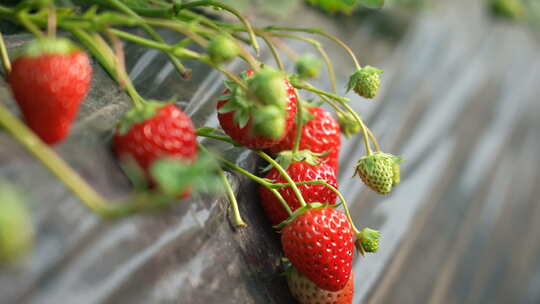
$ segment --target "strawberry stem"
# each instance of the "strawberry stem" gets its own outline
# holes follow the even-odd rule
[[[112,78],[117,82],[124,85],[124,88],[130,97],[135,107],[140,107],[145,101],[138,93],[129,78],[125,73],[125,71],[118,70],[116,67],[116,56],[109,46],[99,34],[95,33],[92,35],[74,26],[72,27],[66,27],[74,36],[78,38],[107,71]]]
[[[285,68],[280,56],[276,49],[275,45],[274,45],[270,39],[271,39],[267,34],[262,31],[258,30],[255,30],[255,32],[265,43],[270,50],[276,63],[281,71],[285,71]]]
[[[236,171],[251,179],[256,182],[270,190],[274,194],[288,214],[291,215],[292,211],[282,196],[277,190],[273,188],[273,184],[269,182],[265,179],[258,177],[254,175],[248,171],[224,159],[220,159],[221,162],[231,169]]]
[[[274,26],[270,26],[265,28],[268,30],[291,31],[296,32],[302,32],[319,35],[329,39],[333,41],[342,48],[346,51],[353,61],[356,69],[360,69],[361,67],[354,53],[347,44],[342,41],[336,37],[332,35],[325,32],[318,28],[302,28],[286,27]]]
[[[292,61],[296,61],[299,57],[299,55],[292,49],[279,38],[274,35],[273,34],[271,38],[275,40],[274,41],[275,45],[289,57]]]
[[[324,96],[319,95],[324,101],[332,107],[335,111],[344,115],[348,112],[352,114],[353,115],[357,114],[352,112],[348,110],[346,112],[338,106],[342,103],[335,104],[338,102]],[[369,138],[374,145],[377,152],[380,152],[380,146],[371,130],[364,124],[366,128]],[[368,151],[367,146],[366,147],[366,151]],[[358,122],[356,118],[354,119]],[[352,110],[351,108],[348,109]],[[362,124],[359,125],[362,126]]]
[[[294,213],[293,212],[290,207],[285,200],[278,190],[270,188],[268,189],[275,195],[278,200],[289,216],[290,216]]]
[[[175,22],[165,20],[157,19],[147,18],[142,20],[147,23],[145,25],[154,25],[169,28],[178,32],[190,38],[199,45],[207,50],[208,42],[204,38],[197,33],[192,30],[190,25],[188,24],[185,25],[180,23],[180,20],[175,20]],[[255,59],[242,45],[238,45],[240,50],[240,54],[239,56],[243,59],[250,65],[253,70],[259,70],[259,63]],[[208,38],[218,35],[214,32],[205,32],[203,35]],[[217,26],[211,26],[211,28],[220,32],[230,34],[225,31],[216,25]],[[211,24],[211,21],[206,22]],[[177,44],[175,47],[179,47]]]
[[[251,41],[252,46],[258,56],[260,53],[260,49],[254,32],[251,25],[238,11],[231,7],[219,2],[210,0],[203,0],[201,1],[195,1],[178,5],[175,9],[178,11],[189,8],[200,6],[213,6],[221,8],[233,14],[243,23],[246,28]]]
[[[365,125],[362,120],[358,115],[348,104],[343,102],[341,105],[348,110],[359,124],[361,128],[363,135],[364,139],[364,143],[366,148],[367,156],[372,155],[372,151],[368,141],[370,137],[369,136],[367,127]],[[374,137],[375,136],[371,136],[372,140],[377,144],[375,144],[378,148],[378,143]]]
[[[206,39],[198,34],[192,31],[188,24],[184,24],[183,22],[177,21],[172,21],[160,19],[146,18],[145,17],[144,21],[147,25],[163,27],[170,29],[179,33],[191,39],[200,46],[206,49],[208,43]],[[164,43],[166,42],[161,42]]]
[[[55,5],[54,7],[54,2],[51,2],[48,7],[48,9],[47,36],[50,38],[55,38],[56,36],[57,19]]]
[[[380,152],[381,150],[379,144],[371,130],[366,126],[367,131],[370,138],[375,147],[376,152]]]
[[[169,53],[173,54],[178,57],[182,57],[192,59],[194,59],[207,64],[223,73],[230,79],[236,83],[245,90],[249,88],[236,76],[227,70],[223,68],[219,65],[214,64],[210,59],[194,51],[172,45],[151,40],[119,30],[115,29],[108,30],[113,33],[119,37],[126,40],[140,44],[145,46],[163,51]]]
[[[46,145],[24,124],[15,117],[0,103],[0,126],[4,127],[12,136],[32,154],[52,173],[66,185],[72,192],[76,196],[92,211],[103,216],[110,217],[115,217],[124,216],[151,209],[155,209],[169,205],[174,201],[171,197],[163,194],[142,192],[132,194],[126,199],[116,202],[109,202],[104,199],[75,171],[61,158]]]
[[[299,98],[297,91],[295,89],[296,100],[297,98],[297,103],[296,124],[296,132],[294,140],[292,152],[295,154],[299,151],[299,148],[301,140],[303,128],[303,111],[305,110],[302,103]]]
[[[341,103],[348,102],[349,100],[348,98],[336,95],[337,94],[330,93],[323,90],[318,89],[308,84],[304,81],[300,82],[302,83],[295,82],[294,84],[295,88],[307,90],[317,94],[318,95],[327,97],[335,100]]]
[[[270,188],[272,184],[266,180],[257,176],[246,170],[240,167],[220,156],[214,153],[209,152],[203,145],[199,143],[198,146],[200,150],[204,151],[209,154],[211,154],[221,162],[229,168],[242,174],[256,182],[268,188]],[[213,138],[220,140],[228,142],[228,141],[218,138]],[[198,135],[200,136],[207,137],[206,135]],[[214,137],[209,137],[212,138]]]
[[[300,191],[293,180],[292,179],[283,167],[273,159],[267,154],[261,151],[255,150],[254,152],[267,161],[282,175],[289,184],[290,185],[298,200],[301,206],[305,206],[307,205]]]
[[[234,218],[234,222],[237,227],[244,227],[248,225],[242,219],[240,214],[236,197],[227,177],[222,169],[221,168],[218,172],[223,182],[224,186],[225,187],[227,196],[231,204],[233,210]]]
[[[204,133],[199,130],[201,129],[197,129],[196,131],[196,135],[199,136],[210,138],[226,142],[234,146],[238,147],[242,146],[241,145],[237,143],[229,137],[224,135],[215,134],[209,133]]]
[[[139,20],[144,20],[139,15],[126,5],[120,1],[116,0],[107,0],[111,5],[120,11]],[[181,75],[185,75],[187,71],[185,67],[178,58],[169,53],[166,53],[169,59],[176,69]],[[142,23],[141,26],[150,36],[151,38],[160,42],[164,42],[163,38],[151,27],[148,24]]]
[[[214,158],[215,157],[226,166],[235,171],[240,173],[270,190],[276,197],[280,202],[288,214],[291,215],[292,211],[282,196],[278,191],[273,188],[273,184],[267,180],[259,177],[244,169],[225,159],[218,155],[214,154]],[[198,144],[199,148],[205,152],[210,153],[202,144]],[[289,184],[284,184],[287,185]]]
[[[333,66],[329,57],[319,41],[298,35],[291,34],[285,33],[271,33],[272,36],[277,36],[289,38],[304,41],[308,43],[313,45],[319,53],[323,59],[327,68],[332,88],[332,92],[337,93],[337,84],[336,77]]]
[[[283,176],[291,187],[301,205],[305,207],[306,203],[301,193],[295,183],[292,179],[279,163],[278,163],[267,154],[261,151],[257,150],[251,150],[267,161]],[[260,178],[226,160],[218,156],[215,156],[228,167],[245,175],[249,178],[266,187],[272,190],[272,183],[270,183],[264,179]],[[230,143],[230,141],[220,137],[211,137],[212,138]],[[208,137],[208,134],[198,134],[201,136]]]
[[[45,36],[37,26],[28,18],[28,15],[25,10],[18,12],[16,16],[18,21],[29,31],[35,36],[40,39],[44,38]]]
[[[5,43],[2,33],[0,31],[0,54],[5,73],[5,77],[7,78],[7,76],[11,71],[11,64]]]
[[[360,232],[356,226],[355,227],[354,221],[353,221],[345,199],[339,190],[334,187],[323,180],[318,180],[314,181],[311,181],[295,182],[296,185],[321,185],[325,186],[335,193],[339,198],[341,203],[343,206],[347,217],[350,223],[352,228],[355,233],[359,233]],[[277,183],[272,185],[273,188],[278,188],[290,186],[289,185],[288,183]]]
[[[82,201],[91,209],[101,214],[104,209],[103,205],[104,201],[102,197],[90,186],[62,159],[48,147],[24,124],[16,118],[0,103],[0,124],[22,145],[38,159],[55,175]]]
[[[372,151],[369,143],[370,137],[374,142],[378,148],[379,145],[372,133],[371,138],[367,128],[360,117],[358,115],[347,103],[348,99],[316,88],[304,81],[300,83],[294,83],[293,85],[297,88],[304,89],[312,92],[317,94],[326,101],[328,101],[327,97],[336,101],[349,112],[351,113],[360,126],[363,134],[364,142],[365,147],[367,155],[372,155]]]

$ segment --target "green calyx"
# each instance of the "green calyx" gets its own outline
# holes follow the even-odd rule
[[[374,253],[378,250],[379,246],[379,239],[381,235],[379,231],[368,228],[365,228],[356,235],[357,239],[355,242],[355,246],[361,255],[365,255],[365,253]]]
[[[135,124],[140,123],[154,116],[157,110],[162,107],[166,105],[166,103],[163,103],[154,101],[152,102],[146,102],[139,107],[135,107],[126,112],[121,119],[118,125],[118,134],[122,135],[126,134],[131,128]]]
[[[292,222],[299,216],[312,209],[319,209],[324,208],[329,206],[327,204],[323,204],[316,202],[312,202],[314,203],[309,203],[305,206],[299,208],[294,211],[289,217],[289,218],[277,225],[276,225],[272,227],[278,230],[280,230],[281,229]]]
[[[208,46],[208,53],[209,57],[214,63],[219,64],[229,61],[233,59],[239,55],[240,51],[238,46],[233,39],[225,35],[218,35],[213,38],[210,42]]]
[[[254,72],[253,76],[247,80],[248,90],[248,98],[254,102],[263,105],[275,105],[284,111],[288,103],[288,98],[287,89],[285,83],[286,76],[281,72],[267,66],[266,66],[258,71]]]
[[[21,56],[37,57],[44,54],[55,54],[66,55],[80,49],[77,46],[69,40],[64,38],[43,38],[41,39],[37,39],[30,42],[24,46],[24,49],[20,55]]]
[[[258,107],[254,109],[253,114],[253,126],[251,130],[254,135],[261,135],[267,138],[272,139],[276,139],[280,138],[283,134],[285,130],[286,121],[285,114],[281,109],[276,106],[272,105],[267,105],[269,106]]]
[[[377,152],[371,155],[363,156],[357,163],[355,173],[360,177],[365,184],[373,190],[381,194],[387,194],[391,191],[393,186],[397,185],[400,181],[399,164],[403,160],[399,157],[394,155],[381,152]]]
[[[233,120],[239,128],[244,128],[252,118],[252,124],[249,131],[251,135],[260,135],[270,139],[277,139],[283,136],[286,125],[286,114],[287,97],[283,74],[268,67],[264,67],[249,77],[244,75],[243,79],[248,87],[248,93],[237,84],[233,82],[225,82],[228,92],[220,98],[228,101],[217,111],[222,114],[234,111]]]
[[[278,154],[277,155],[275,160],[281,167],[287,170],[291,163],[296,162],[305,162],[313,166],[317,166],[321,164],[320,158],[325,156],[330,152],[319,153],[315,153],[309,150],[301,150],[296,152],[290,151],[283,151]],[[273,166],[269,165],[263,169],[263,173],[269,171]]]
[[[379,88],[380,84],[380,75],[384,72],[377,68],[369,66],[364,67],[359,69],[350,76],[349,81],[347,85],[347,91],[353,90],[359,95],[363,97],[371,99],[375,97]]]
[[[30,215],[25,207],[23,199],[19,192],[10,185],[6,183],[0,182],[0,196],[1,200],[0,205],[0,263],[5,262],[13,262],[28,252],[32,246],[34,237],[34,233]]]
[[[361,127],[357,120],[355,119],[351,113],[345,112],[346,113],[337,112],[338,122],[341,132],[345,137],[349,138],[351,135],[359,133],[361,131]]]
[[[227,93],[224,94],[219,98],[227,101],[222,107],[218,109],[218,113],[222,114],[232,112],[234,112],[233,117],[233,121],[237,124],[239,128],[244,128],[247,124],[252,114],[252,111],[255,105],[251,102],[247,98],[245,90],[243,89],[237,84],[231,81],[226,81],[225,85],[227,89]]]
[[[315,78],[319,76],[320,71],[322,64],[320,60],[315,56],[311,54],[305,54],[300,56],[296,63],[296,71],[300,78]]]

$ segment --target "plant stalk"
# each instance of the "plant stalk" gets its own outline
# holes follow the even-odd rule
[[[225,188],[227,196],[231,204],[231,206],[233,210],[234,218],[234,222],[237,227],[244,227],[248,225],[242,219],[240,214],[237,200],[233,190],[223,170],[221,168],[219,171],[220,178],[221,178]]]

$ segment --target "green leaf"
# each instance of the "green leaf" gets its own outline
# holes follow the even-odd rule
[[[196,130],[196,134],[201,135],[206,135],[211,134],[217,130],[217,129],[212,127],[204,126],[205,127],[201,127]]]
[[[136,7],[143,8],[150,7],[148,1],[144,0],[121,0],[123,3],[131,7]]]
[[[173,197],[177,197],[183,193],[188,189],[193,189],[194,191],[215,192],[222,190],[222,184],[217,171],[219,168],[215,160],[203,153],[200,158],[193,164],[187,164],[181,161],[173,159],[161,159],[154,162],[150,169],[151,174],[159,188],[164,194]]]
[[[342,12],[349,13],[355,8],[357,4],[357,0],[308,0],[311,4],[319,6],[320,8],[329,12]]]
[[[155,161],[151,168],[151,173],[154,179],[159,186],[159,189],[165,194],[174,197],[180,194],[189,187],[191,181],[187,178],[190,173],[186,165],[178,161],[165,159]]]
[[[359,0],[360,5],[367,7],[367,8],[376,9],[382,8],[384,4],[384,0]]]

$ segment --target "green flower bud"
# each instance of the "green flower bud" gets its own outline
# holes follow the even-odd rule
[[[219,64],[229,61],[233,59],[239,55],[240,50],[237,44],[229,37],[225,35],[218,35],[211,40],[208,46],[208,54],[210,58],[214,63]]]
[[[0,262],[11,262],[28,252],[33,243],[33,228],[30,216],[19,193],[11,185],[0,183]]]
[[[523,4],[521,0],[490,0],[489,6],[492,14],[498,17],[506,18],[512,20],[516,20],[521,19],[524,15],[524,9]]]
[[[356,134],[360,132],[361,128],[360,124],[354,118],[352,114],[348,113],[343,114],[339,112],[337,114],[338,118],[338,122],[340,126],[341,133],[347,138],[354,134]]]
[[[347,91],[352,89],[359,95],[366,98],[373,98],[376,96],[378,89],[380,85],[380,74],[384,72],[379,69],[370,66],[366,66],[359,69],[351,75],[347,87]]]
[[[315,78],[319,75],[322,64],[320,60],[315,56],[311,54],[303,54],[296,62],[296,71],[298,75],[302,78]]]
[[[264,105],[274,105],[284,110],[287,104],[288,99],[287,90],[285,83],[285,76],[280,72],[268,67],[266,67],[254,73],[254,74],[248,81],[248,87],[249,89],[248,98],[256,100]]]
[[[253,127],[252,129],[255,134],[261,135],[267,138],[274,139],[281,138],[285,130],[286,120],[284,111],[277,107],[272,105],[270,105],[255,109],[253,113]]]

